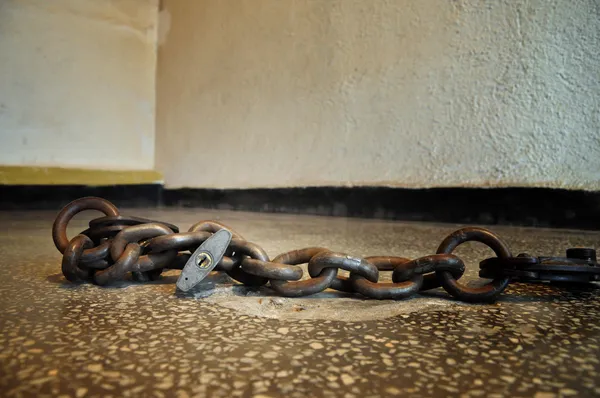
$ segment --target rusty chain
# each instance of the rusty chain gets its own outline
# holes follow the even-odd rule
[[[435,254],[411,260],[403,257],[381,256],[361,258],[334,252],[322,247],[312,247],[287,252],[270,259],[265,250],[256,244],[248,241],[228,226],[212,221],[202,221],[195,224],[186,232],[179,232],[178,227],[172,224],[135,217],[122,216],[116,206],[103,198],[85,197],[71,202],[61,210],[54,223],[52,233],[55,246],[63,254],[62,271],[66,279],[72,282],[90,282],[103,286],[124,279],[130,272],[136,281],[154,280],[159,277],[163,269],[183,269],[193,252],[216,232],[224,228],[231,233],[232,238],[223,258],[217,264],[215,270],[227,273],[233,279],[249,286],[269,285],[276,292],[285,297],[300,297],[318,293],[328,289],[360,294],[372,299],[404,299],[423,291],[441,287],[458,300],[470,302],[493,302],[512,280],[528,281],[543,280],[567,280],[571,278],[580,282],[600,280],[600,267],[596,262],[595,250],[582,248],[577,252],[580,258],[559,259],[549,264],[547,258],[537,258],[526,255],[513,256],[508,246],[500,237],[488,230],[476,227],[466,227],[452,233],[441,243]],[[464,262],[452,253],[460,244],[473,240],[483,243],[492,249],[497,257],[482,261],[480,275],[492,280],[479,288],[469,287],[458,282],[465,270]],[[67,226],[74,215],[85,210],[98,210],[106,216],[90,221],[88,228],[71,239],[67,237]],[[381,272],[392,272],[392,282],[380,283],[379,278]],[[305,279],[300,264],[308,264],[309,279]],[[338,276],[338,270],[348,270],[349,277]]]

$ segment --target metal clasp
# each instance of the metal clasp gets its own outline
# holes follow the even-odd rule
[[[597,262],[596,250],[588,248],[571,248],[566,251],[566,257],[532,256],[525,253],[520,254],[516,257],[506,258],[490,258],[481,262],[479,276],[485,278],[492,278],[499,275],[508,276],[514,281],[521,282],[534,282],[549,281],[558,282],[581,283],[600,281],[600,266]]]

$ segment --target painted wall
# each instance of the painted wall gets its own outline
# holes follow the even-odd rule
[[[158,0],[0,0],[0,165],[32,165],[119,169],[151,170],[154,166],[155,74]]]
[[[319,185],[385,185],[409,187],[452,186],[542,186],[600,190],[600,3],[596,0],[368,0],[196,0],[164,0],[160,18],[157,94],[157,140],[156,163],[170,187],[269,187]]]

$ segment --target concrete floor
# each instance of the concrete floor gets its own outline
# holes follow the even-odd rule
[[[50,230],[55,213],[42,212],[0,213],[0,303],[0,396],[128,396],[295,397],[318,396],[365,397],[388,396],[523,396],[547,397],[600,395],[600,292],[595,285],[570,291],[553,285],[511,285],[495,305],[470,305],[451,300],[442,290],[399,302],[369,300],[328,291],[308,298],[288,299],[275,295],[268,288],[252,289],[236,286],[226,277],[214,275],[190,294],[175,294],[176,271],[170,271],[158,281],[143,285],[128,281],[109,288],[67,283],[60,273],[60,255],[53,245]],[[214,218],[232,226],[247,239],[264,247],[271,257],[285,251],[310,246],[322,246],[357,256],[395,255],[413,258],[433,253],[442,239],[459,226],[350,219],[198,210],[138,210],[121,212],[173,222],[184,230],[197,221]],[[515,254],[522,251],[538,255],[562,255],[569,246],[598,247],[600,232],[564,231],[523,228],[493,227],[510,245]],[[466,244],[455,251],[469,266],[468,279],[477,276],[477,262],[493,253],[480,244]],[[84,228],[93,213],[78,215],[69,229],[70,237]]]

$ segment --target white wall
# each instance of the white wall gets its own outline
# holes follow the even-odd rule
[[[319,185],[386,185],[408,187],[453,186],[542,186],[600,190],[600,3],[596,0],[322,0],[163,0],[157,84],[157,164],[169,187],[269,187]]]
[[[154,168],[154,147],[156,36],[158,0],[0,0],[0,165],[32,165],[144,170]]]

